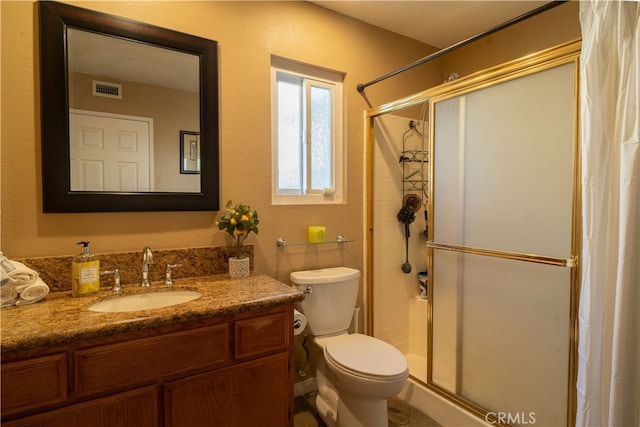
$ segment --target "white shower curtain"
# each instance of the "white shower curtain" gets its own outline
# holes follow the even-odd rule
[[[640,141],[640,35],[640,2],[585,0],[580,2],[580,18],[583,39],[581,61],[581,116],[583,208],[582,282],[579,312],[579,347],[576,426],[640,426]]]

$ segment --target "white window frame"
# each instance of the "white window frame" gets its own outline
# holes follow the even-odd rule
[[[336,204],[344,203],[345,163],[345,140],[343,82],[345,74],[278,57],[272,55],[271,62],[271,80],[272,152],[272,205],[283,205]],[[333,129],[332,154],[333,165],[332,166],[334,187],[322,190],[309,191],[304,194],[293,194],[278,191],[278,119],[277,114],[278,110],[277,97],[278,72],[301,78],[306,82],[305,86],[309,88],[309,82],[313,82],[314,85],[331,88],[333,104],[332,111],[333,115],[332,120]],[[308,155],[304,160],[310,162]]]

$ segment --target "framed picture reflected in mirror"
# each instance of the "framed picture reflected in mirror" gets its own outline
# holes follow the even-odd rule
[[[184,131],[180,130],[180,173],[185,174],[200,174],[200,132]]]

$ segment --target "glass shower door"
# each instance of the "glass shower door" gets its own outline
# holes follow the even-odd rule
[[[576,283],[576,196],[578,171],[576,165],[576,62],[565,62],[514,77],[509,76],[453,96],[445,95],[433,99],[432,117],[433,129],[433,198],[432,233],[428,242],[431,285],[430,359],[428,385],[474,409],[486,422],[516,425],[561,425],[567,423],[570,403],[571,347],[573,326],[570,320]]]

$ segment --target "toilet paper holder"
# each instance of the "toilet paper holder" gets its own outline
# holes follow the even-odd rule
[[[302,313],[295,309],[294,310],[294,314],[293,325],[294,335],[300,335],[305,329],[307,325],[307,321],[306,317]]]

